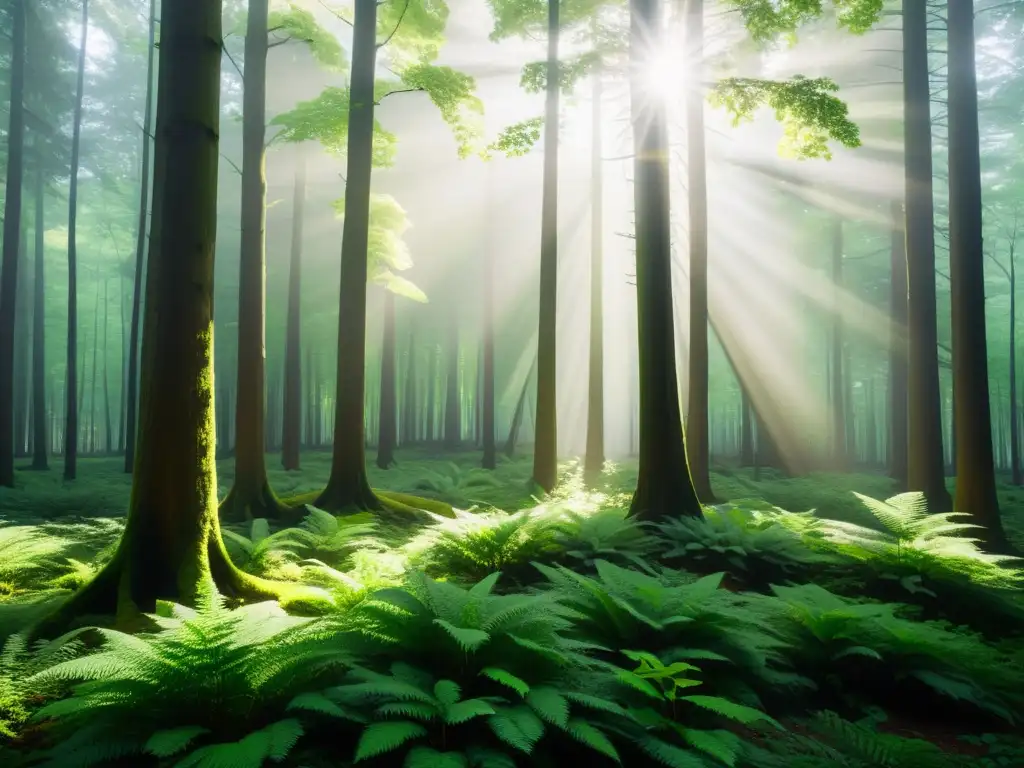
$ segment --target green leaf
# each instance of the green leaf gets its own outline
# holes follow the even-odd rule
[[[529,153],[541,138],[541,129],[544,123],[544,117],[535,117],[515,124],[504,129],[488,149],[500,152],[509,157],[523,156]]]
[[[457,627],[449,622],[442,619],[434,619],[433,623],[443,628],[448,635],[452,637],[463,651],[468,652],[476,651],[490,640],[490,635],[486,632],[477,629]]]
[[[404,768],[467,768],[470,764],[466,756],[459,752],[440,752],[428,747],[417,746],[410,750],[403,764]]]
[[[603,732],[587,721],[580,719],[573,719],[567,723],[566,728],[567,732],[581,743],[621,764],[620,758],[613,744]]]
[[[687,701],[700,707],[741,723],[748,724],[764,720],[780,730],[784,730],[783,726],[766,714],[754,708],[741,705],[720,697],[700,695],[681,696],[681,700]]]
[[[524,697],[530,692],[530,687],[526,682],[505,670],[494,667],[488,667],[481,670],[480,674],[491,679],[500,684],[512,689],[522,697]]]
[[[736,765],[736,759],[740,749],[741,741],[736,735],[724,730],[704,730],[682,729],[682,734],[687,743],[696,749],[712,757],[731,768]]]
[[[427,729],[418,723],[403,721],[392,721],[371,724],[364,729],[357,745],[354,762],[359,762],[397,749],[407,742],[427,735]]]
[[[446,722],[451,725],[458,725],[469,721],[478,717],[492,715],[496,712],[493,707],[485,701],[481,699],[469,699],[454,704],[447,710],[445,718]]]
[[[564,729],[568,723],[569,715],[569,704],[567,700],[557,689],[550,687],[533,687],[526,696],[526,703],[542,718],[552,724]]]
[[[194,739],[203,734],[209,733],[209,729],[198,726],[184,726],[156,732],[148,740],[143,748],[144,752],[163,758],[172,756],[179,753],[188,747]]]
[[[317,22],[313,14],[292,2],[287,11],[274,11],[270,14],[268,26],[271,42],[295,41],[306,44],[319,63],[329,69],[339,71],[346,69],[347,62],[340,44],[334,35],[322,28]]]

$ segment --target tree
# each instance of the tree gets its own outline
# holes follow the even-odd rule
[[[36,156],[34,237],[34,272],[32,372],[32,409],[33,459],[31,468],[36,471],[48,470],[48,429],[46,411],[45,317],[44,220],[45,187],[42,157]]]
[[[14,0],[9,6],[12,34],[10,102],[7,167],[2,249],[2,263],[0,267],[0,486],[14,487],[14,402],[13,395],[15,310],[18,264],[20,247],[24,149],[24,98],[26,43],[26,0]]]
[[[131,473],[134,465],[137,413],[139,340],[143,278],[148,241],[147,236],[147,222],[150,209],[150,160],[152,141],[152,112],[155,50],[156,10],[157,0],[150,0],[148,31],[146,97],[142,141],[140,195],[136,242],[132,308],[125,401],[125,445],[124,468],[126,473]]]
[[[602,103],[603,93],[602,82],[603,70],[599,63],[593,73],[592,110],[591,189],[590,316],[589,343],[588,409],[584,473],[590,482],[594,481],[602,471],[605,461],[604,436],[604,392],[603,257],[603,180]]]
[[[84,83],[89,21],[89,0],[83,0],[82,9],[81,38],[77,71],[76,101],[74,110],[71,163],[71,176],[68,203],[68,311],[66,373],[65,384],[66,396],[65,417],[66,421],[64,443],[65,455],[63,476],[65,480],[74,480],[77,475],[77,462],[79,427],[79,405],[76,399],[77,385],[78,323],[77,300],[78,289],[77,226],[81,133],[84,91]]]
[[[283,416],[282,425],[282,464],[285,470],[300,470],[302,385],[301,364],[301,290],[302,248],[306,177],[305,156],[299,145],[296,152],[296,164],[293,199],[291,253],[288,290],[288,304],[285,359]]]
[[[234,567],[222,542],[218,520],[213,397],[213,270],[215,249],[221,43],[221,0],[177,0],[162,11],[154,183],[162,192],[153,232],[158,239],[151,250],[146,292],[138,450],[126,529],[114,556],[90,582],[33,630],[36,636],[52,636],[80,615],[118,614],[131,620],[136,611],[152,612],[158,599],[190,604],[214,585],[226,594],[253,598],[285,595],[286,588],[244,574]]]
[[[395,462],[394,454],[397,440],[396,348],[395,298],[392,292],[386,290],[384,298],[383,337],[381,356],[381,376],[378,426],[377,465],[380,469],[389,469]]]
[[[928,10],[926,0],[903,0],[903,61],[907,279],[908,285],[908,442],[907,489],[922,492],[932,512],[946,512],[952,507],[944,478],[936,316],[935,261],[933,181],[927,24]]]
[[[953,412],[957,444],[955,509],[967,513],[984,529],[978,534],[990,549],[1003,552],[1009,546],[1001,522],[995,482],[995,468],[992,441],[985,300],[980,149],[973,4],[950,2],[947,6],[948,85],[950,286],[952,302],[952,367],[954,394]]]
[[[908,307],[907,266],[904,205],[899,199],[890,203],[891,229],[890,260],[890,321],[889,370],[889,474],[901,490],[906,488],[908,465],[908,365],[906,332]]]

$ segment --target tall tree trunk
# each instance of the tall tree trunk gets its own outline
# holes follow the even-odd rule
[[[550,493],[557,481],[557,422],[556,399],[557,363],[556,346],[558,260],[558,141],[560,80],[559,53],[559,7],[561,0],[547,0],[548,7],[546,77],[540,271],[540,288],[538,333],[536,430],[534,444],[533,481]]]
[[[954,384],[954,419],[957,429],[957,477],[954,509],[968,513],[985,530],[978,534],[992,550],[1004,550],[1007,546],[996,491],[992,436],[986,329],[981,178],[973,3],[949,2],[947,14],[949,99],[949,204],[952,353],[952,373]]]
[[[282,464],[285,470],[300,470],[302,403],[301,336],[301,274],[306,178],[305,156],[301,145],[296,150],[296,163],[293,201],[291,255],[288,294],[288,308],[285,359],[284,396],[282,431]]]
[[[889,474],[900,490],[906,489],[908,466],[908,352],[907,339],[908,301],[906,239],[903,206],[899,200],[893,200],[890,205],[891,220],[890,309],[889,377]]]
[[[845,335],[843,318],[839,312],[833,313],[830,375],[832,396],[831,400],[832,416],[832,458],[836,471],[843,471],[847,469],[850,458],[847,453],[846,393],[844,370]],[[831,263],[834,301],[839,307],[839,297],[843,284],[843,236],[842,221],[838,218],[833,222]]]
[[[97,403],[96,390],[99,376],[98,369],[98,353],[100,345],[99,323],[100,315],[100,284],[98,276],[97,279],[94,306],[94,320],[92,342],[92,374],[89,382],[90,386],[89,403],[89,428],[86,436],[87,440],[86,450],[90,454],[96,454],[97,432],[96,418],[97,412]]]
[[[265,450],[266,428],[266,372],[265,327],[266,306],[265,275],[266,264],[265,249],[266,191],[265,164],[266,88],[269,0],[249,0],[245,42],[241,198],[241,250],[239,280],[237,362],[237,389],[235,419],[235,474],[232,488],[221,504],[221,516],[229,521],[279,517],[282,507],[270,487],[266,470]]]
[[[690,66],[690,86],[687,90],[687,125],[689,229],[689,351],[688,359],[687,416],[685,421],[686,451],[693,485],[699,498],[708,504],[714,501],[710,480],[709,410],[708,288],[707,188],[704,125],[704,96],[702,83],[704,40],[704,0],[688,0],[686,11],[686,48],[694,59]]]
[[[77,475],[77,462],[79,427],[79,405],[76,399],[78,351],[77,282],[77,200],[81,130],[84,90],[84,77],[88,30],[88,18],[89,0],[82,0],[82,24],[76,93],[76,102],[74,111],[69,201],[68,246],[68,319],[66,372],[65,455],[63,476],[65,480],[74,480]]]
[[[384,302],[383,337],[380,373],[380,397],[378,423],[378,439],[376,465],[382,469],[389,469],[395,462],[394,453],[397,436],[396,355],[395,296],[391,291],[385,291]]]
[[[741,466],[751,466],[754,461],[754,448],[752,419],[750,399],[745,388],[741,383],[741,400],[742,418],[741,431],[740,462]]]
[[[599,62],[593,74],[592,106],[591,197],[590,311],[588,397],[586,448],[583,473],[589,482],[594,482],[603,470],[605,459],[604,428],[604,354],[603,295],[603,168],[602,69]]]
[[[10,11],[13,16],[10,68],[10,103],[7,142],[8,151],[2,250],[2,262],[0,266],[0,487],[14,487],[14,429],[13,375],[18,261],[20,252],[23,173],[25,53],[26,43],[26,0],[13,0]]]
[[[482,451],[482,459],[481,464],[484,469],[495,470],[497,465],[495,430],[495,344],[494,311],[494,250],[489,244],[484,250],[483,260],[482,353],[482,421],[481,425]]]
[[[438,375],[438,350],[437,345],[431,345],[428,369],[428,376],[426,400],[426,442],[433,443],[436,439],[436,433],[435,416],[437,408],[437,396],[436,387]]]
[[[634,195],[636,242],[640,417],[639,462],[637,484],[629,514],[642,519],[658,519],[669,515],[702,516],[702,509],[690,475],[679,403],[675,356],[671,258],[668,130],[666,108],[645,86],[646,60],[661,42],[660,4],[655,0],[630,0],[631,117],[634,141]]]
[[[43,156],[38,156],[37,161],[35,188],[34,255],[32,359],[32,380],[33,456],[32,469],[39,471],[48,470],[48,437],[49,427],[47,417],[45,345],[45,256],[44,233],[45,183],[43,171]]]
[[[36,630],[36,635],[52,635],[80,615],[153,611],[158,598],[192,605],[215,583],[220,593],[242,597],[276,597],[274,585],[240,573],[231,563],[221,539],[217,514],[213,380],[213,300],[221,42],[221,0],[178,0],[165,6],[162,15],[160,105],[157,121],[156,184],[164,186],[161,241],[150,257],[143,350],[143,381],[137,464],[125,533],[114,556],[97,576]]]
[[[417,399],[416,358],[415,331],[410,329],[407,362],[405,373],[405,382],[403,388],[403,408],[401,438],[401,445],[411,445],[417,441]]]
[[[535,360],[528,372],[515,407],[504,448],[505,455],[509,458],[513,458],[515,454],[515,450],[523,419],[530,381],[536,366]]]
[[[1019,408],[1017,391],[1016,330],[1016,272],[1015,268],[1017,227],[1015,222],[1009,257],[1009,285],[1010,295],[1009,318],[1009,386],[1010,394],[1009,415],[1011,471],[1011,483],[1016,486],[1024,485],[1024,475],[1022,471],[1020,449],[1020,427]]]
[[[341,264],[339,325],[333,450],[330,479],[317,501],[318,506],[335,512],[345,508],[380,509],[381,503],[369,486],[365,466],[364,437],[367,277],[367,263],[374,123],[377,0],[355,0],[352,43],[346,186]]]
[[[104,403],[104,425],[105,451],[106,455],[113,455],[114,447],[110,400],[108,366],[109,357],[108,352],[108,311],[109,307],[108,294],[109,279],[104,281],[103,364],[103,378],[102,387]]]
[[[135,263],[128,371],[126,386],[125,469],[127,473],[133,472],[135,452],[137,411],[139,342],[143,277],[146,262],[147,238],[147,225],[150,189],[149,177],[153,111],[152,106],[153,96],[156,8],[157,0],[150,0],[147,77],[147,89],[142,144],[140,195],[136,242]]]
[[[447,355],[448,367],[446,379],[446,390],[444,416],[444,447],[446,451],[453,451],[457,450],[461,441],[461,429],[462,425],[460,396],[459,375],[460,350],[458,317],[456,305],[452,304],[448,333],[448,346]]]
[[[13,391],[14,405],[14,450],[16,458],[24,458],[28,456],[29,442],[29,353],[31,328],[29,318],[31,291],[29,278],[30,274],[27,269],[27,243],[23,216],[22,230],[19,240],[19,265],[17,277],[16,298],[14,381]]]
[[[927,23],[927,0],[903,0],[903,63],[906,220],[906,249],[908,284],[908,404],[907,489],[924,493],[931,511],[943,512],[951,509],[951,500],[945,485],[942,442],[941,397],[939,384],[936,309],[933,182]]]

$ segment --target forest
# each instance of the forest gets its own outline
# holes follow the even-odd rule
[[[0,765],[4,768],[521,768],[579,761],[600,768],[1024,768],[1024,481],[1016,265],[1024,234],[1024,0],[283,0],[0,0]]]

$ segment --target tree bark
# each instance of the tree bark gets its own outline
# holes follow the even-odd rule
[[[698,497],[707,504],[715,501],[710,481],[709,415],[708,276],[707,189],[702,64],[704,45],[704,0],[688,0],[686,11],[686,47],[693,58],[686,104],[687,122],[689,233],[689,342],[687,396],[688,405],[685,423],[686,449],[692,481]]]
[[[27,266],[27,242],[23,215],[22,224],[22,231],[19,237],[19,264],[16,289],[15,322],[15,342],[13,396],[14,434],[14,453],[16,458],[24,458],[29,455],[29,353],[31,328],[29,318],[31,291]]]
[[[26,0],[13,0],[10,11],[13,15],[10,69],[10,104],[7,140],[8,150],[2,250],[2,263],[0,267],[0,487],[14,487],[14,428],[13,375],[18,261],[20,252],[24,146],[24,102],[26,27]]]
[[[1016,251],[1016,221],[1009,256],[1009,284],[1010,296],[1009,319],[1009,379],[1010,401],[1009,410],[1011,481],[1014,486],[1024,485],[1024,475],[1022,471],[1020,449],[1020,423],[1017,391],[1016,330],[1016,276],[1015,263]]]
[[[936,316],[933,180],[926,0],[903,0],[903,53],[906,216],[906,244],[908,287],[908,441],[907,489],[924,493],[931,511],[942,512],[951,510],[951,501],[944,478]]]
[[[391,291],[385,291],[384,302],[383,337],[380,376],[380,397],[378,423],[378,439],[376,465],[381,469],[389,469],[395,462],[394,453],[397,435],[396,357],[395,296]]]
[[[599,63],[593,74],[592,106],[591,199],[590,309],[588,400],[586,447],[584,463],[584,475],[590,483],[595,482],[602,472],[605,461],[604,426],[604,354],[603,297],[603,170],[602,69]]]
[[[155,41],[155,24],[156,0],[150,0],[147,77],[147,90],[142,145],[139,213],[137,231],[128,371],[127,379],[125,453],[124,472],[133,472],[137,426],[138,366],[142,292],[147,246],[151,240],[147,240],[147,215],[149,211],[150,185],[149,181],[152,126],[152,113]]]
[[[47,417],[45,344],[45,260],[44,232],[45,184],[43,169],[43,159],[40,155],[37,159],[35,186],[34,256],[32,358],[32,380],[33,460],[31,468],[37,471],[48,470],[49,427]]]
[[[227,520],[250,520],[254,518],[278,518],[283,508],[270,487],[266,469],[265,450],[266,428],[266,366],[265,333],[266,302],[265,281],[266,260],[265,255],[266,188],[265,167],[266,83],[268,43],[269,0],[249,0],[245,45],[241,197],[241,249],[239,283],[237,360],[237,389],[235,407],[235,470],[233,487],[221,504],[221,516]]]
[[[76,399],[78,350],[77,284],[77,198],[85,65],[88,31],[88,18],[89,0],[82,0],[82,24],[73,127],[71,162],[71,175],[69,195],[68,252],[68,319],[66,373],[66,391],[64,480],[74,480],[77,475],[77,464],[79,425],[79,407]]]
[[[536,426],[534,444],[533,481],[549,493],[557,483],[557,422],[556,399],[557,366],[556,343],[558,263],[558,141],[560,80],[559,55],[559,0],[547,0],[548,11],[543,173],[538,338]]]
[[[153,612],[157,599],[193,604],[215,585],[222,593],[242,597],[274,597],[281,593],[274,585],[240,573],[231,563],[221,539],[217,514],[213,378],[213,301],[221,46],[221,0],[179,0],[167,4],[162,13],[161,56],[155,178],[157,185],[165,188],[159,246],[151,253],[147,287],[138,453],[126,528],[116,554],[97,577],[32,632],[37,636],[52,636],[81,615],[120,613],[125,620],[137,618],[136,611]]]
[[[634,198],[636,229],[636,271],[638,322],[640,425],[638,479],[630,510],[632,516],[650,521],[671,515],[702,516],[702,508],[690,476],[677,387],[671,272],[671,247],[669,201],[669,154],[666,106],[654,97],[645,86],[646,58],[661,42],[659,4],[656,0],[630,0],[631,119],[633,124],[634,156]]]
[[[907,263],[903,205],[898,199],[890,203],[891,219],[890,317],[889,374],[889,475],[896,483],[899,490],[906,489],[908,466],[908,357],[907,334],[908,308]]]
[[[985,528],[977,534],[991,550],[1005,550],[1007,543],[1001,520],[995,484],[986,330],[981,178],[973,4],[949,2],[947,14],[949,101],[948,117],[949,137],[949,205],[952,353],[952,367],[957,448],[955,510],[969,513],[975,522]]]
[[[364,445],[365,441],[364,412],[366,339],[367,265],[374,120],[374,92],[376,51],[377,0],[355,0],[351,63],[350,104],[340,288],[340,300],[333,452],[330,479],[317,501],[317,506],[334,512],[347,508],[376,510],[381,508],[381,502],[370,488],[366,474]]]
[[[282,428],[282,464],[285,470],[298,471],[300,467],[302,407],[301,312],[301,277],[306,178],[305,156],[301,147],[297,147],[293,201],[291,255],[288,295],[288,311],[286,337],[283,417]]]

